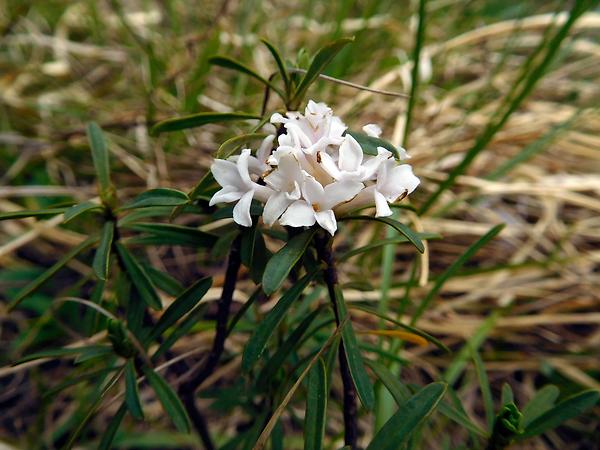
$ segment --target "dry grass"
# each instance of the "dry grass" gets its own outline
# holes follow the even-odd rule
[[[332,75],[380,89],[409,92],[410,64],[401,58],[411,47],[410,18],[398,6],[362,21],[357,7],[342,20],[303,18],[302,2],[257,2],[256,10],[269,11],[269,27],[259,27],[259,14],[243,2],[231,1],[226,7],[194,5],[192,17],[171,18],[162,2],[151,2],[149,7],[127,0],[128,19],[137,36],[150,43],[163,66],[159,81],[150,86],[147,59],[114,13],[104,2],[96,2],[97,18],[90,17],[89,2],[61,4],[61,17],[53,20],[47,8],[33,6],[24,17],[3,18],[0,27],[0,212],[38,207],[69,196],[76,200],[93,198],[92,171],[82,131],[86,119],[95,118],[109,131],[119,193],[123,199],[146,187],[169,186],[187,190],[202,176],[219,141],[236,133],[237,128],[212,126],[171,137],[149,138],[147,122],[184,112],[188,92],[198,92],[198,104],[192,100],[192,110],[259,110],[260,89],[215,68],[207,78],[201,64],[210,45],[237,55],[267,75],[273,66],[256,39],[264,34],[293,54],[304,44],[313,49],[339,29],[341,34],[359,33],[358,51],[368,55],[369,61],[347,59],[334,67]],[[588,13],[576,24],[556,64],[469,169],[424,217],[405,213],[415,229],[440,233],[444,239],[431,241],[419,267],[420,285],[411,291],[411,302],[418,303],[432,285],[431,281],[491,227],[501,222],[508,224],[498,238],[481,250],[462,272],[448,282],[418,324],[455,350],[474,335],[494,310],[499,312],[481,350],[495,394],[508,381],[522,405],[540,384],[553,381],[571,392],[585,387],[600,389],[600,218],[600,44],[600,13]],[[542,4],[521,20],[483,17],[460,26],[456,23],[463,1],[430,1],[425,68],[408,147],[414,169],[423,182],[410,202],[419,205],[469,149],[551,23],[565,20],[564,16],[553,17]],[[59,218],[0,222],[0,266],[7,275],[0,279],[0,298],[20,283],[15,271],[48,264],[67,248],[82,241],[85,230],[64,227]],[[381,123],[387,138],[399,143],[404,131],[405,101],[320,82],[311,97],[328,101],[348,124]],[[10,382],[2,381],[0,434],[11,440],[30,426],[40,387],[21,367],[0,369],[0,377],[11,374]],[[438,354],[433,347],[408,347],[399,354],[414,364],[405,374],[407,380],[421,383],[440,377],[454,356]],[[597,423],[580,421],[569,431],[552,432],[517,448],[554,449],[593,448],[581,435],[592,435]],[[197,258],[178,248],[148,250],[149,261],[188,282],[198,273]],[[352,259],[342,265],[345,282],[367,277],[373,286],[379,287],[380,253]],[[9,341],[31,325],[31,317],[17,311],[8,315],[1,305],[1,336],[7,352],[22,352],[27,345],[10,346]],[[410,247],[398,247],[390,296],[393,306],[403,297],[414,251]],[[205,385],[237,378],[244,335],[235,335],[227,344],[233,356]],[[175,346],[172,363],[202,351],[210,341],[211,332],[198,331]],[[466,409],[475,417],[483,417],[477,383],[464,383],[460,391]],[[488,179],[491,172],[533,144],[534,154],[497,179]],[[44,440],[73,411],[56,406],[47,412]],[[381,229],[361,228],[352,235],[352,245],[365,244],[383,235]],[[365,300],[377,305],[381,292],[346,290],[348,300]],[[237,412],[214,426],[230,433],[243,417]],[[341,412],[331,408],[328,429],[341,429]],[[357,310],[353,316],[361,329],[376,323]],[[89,266],[73,260],[69,269],[88,275]],[[158,419],[161,413],[157,402],[148,406],[148,417]],[[443,443],[425,439],[424,448],[441,450]],[[337,248],[349,248],[349,233],[342,233]],[[245,301],[250,290],[243,286],[235,300]],[[450,438],[456,445],[465,434],[457,430]],[[540,144],[540,140],[566,123],[553,137]],[[220,291],[215,287],[206,298],[216,299]],[[185,2],[174,2],[175,11],[181,13]],[[56,405],[68,405],[66,393]],[[111,400],[102,411],[115,410]],[[60,374],[65,366],[56,366],[52,372]],[[465,380],[475,380],[469,368]],[[361,427],[371,429],[366,416]]]

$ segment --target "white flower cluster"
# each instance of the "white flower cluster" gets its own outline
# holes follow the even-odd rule
[[[226,160],[218,159],[213,162],[211,169],[213,176],[222,187],[210,200],[210,204],[237,202],[233,210],[233,218],[236,223],[248,227],[252,225],[250,210],[252,200],[256,199],[264,204],[263,222],[271,227],[277,220],[282,225],[296,227],[312,226],[317,223],[333,235],[337,229],[336,217],[350,210],[375,204],[377,218],[392,215],[388,203],[394,202],[412,192],[420,182],[413,173],[410,165],[397,163],[391,152],[382,147],[378,147],[376,156],[365,155],[359,143],[349,134],[345,133],[347,128],[325,103],[316,103],[310,100],[303,115],[297,112],[288,112],[285,117],[278,113],[271,116],[271,123],[284,127],[285,133],[280,135],[276,146],[273,145],[276,136],[271,135],[264,139],[255,156],[247,149],[242,150],[241,154],[230,157]],[[382,131],[377,125],[369,124],[362,128],[366,134],[378,138]],[[400,159],[409,158],[404,149],[399,148]]]

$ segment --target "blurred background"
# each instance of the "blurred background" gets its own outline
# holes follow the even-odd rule
[[[94,172],[85,135],[85,123],[96,120],[107,133],[119,197],[126,199],[147,188],[161,186],[189,190],[204,175],[220,142],[247,130],[246,124],[213,125],[151,138],[149,126],[165,118],[202,111],[261,111],[263,87],[247,77],[209,65],[208,58],[216,53],[235,57],[267,77],[277,69],[259,38],[266,37],[291,61],[302,61],[327,42],[345,36],[356,36],[327,69],[327,75],[379,89],[409,94],[418,2],[375,0],[325,2],[314,0],[100,0],[96,1],[0,0],[0,212],[42,208],[62,202],[85,200],[95,196]],[[390,256],[375,250],[342,264],[348,299],[378,303],[384,296],[391,311],[397,311],[411,274],[418,281],[408,296],[418,303],[436,280],[467,248],[496,224],[506,222],[506,228],[445,283],[417,325],[457,350],[467,342],[479,347],[496,398],[504,383],[510,383],[518,401],[527,402],[539,386],[553,382],[566,394],[600,386],[600,100],[600,11],[591,9],[576,22],[536,86],[479,153],[470,165],[424,214],[403,213],[416,230],[441,234],[442,239],[430,241],[425,255],[418,258],[409,246],[395,246]],[[363,91],[321,80],[312,87],[308,98],[326,102],[355,130],[367,123],[380,123],[385,138],[397,144],[404,140],[421,185],[409,200],[418,210],[498,117],[524,69],[536,58],[536,50],[565,22],[571,1],[432,0],[428,1],[424,42],[419,65],[420,85],[406,134],[407,100]],[[93,223],[59,227],[60,221],[39,219],[0,222],[0,433],[0,441],[21,448],[57,448],[86,389],[67,391],[50,404],[40,396],[59,381],[69,366],[63,362],[20,370],[9,365],[23,354],[78,337],[72,324],[54,321],[44,307],[61,288],[89,273],[88,265],[75,260],[21,310],[7,314],[5,306],[10,296],[82,239]],[[519,448],[593,449],[600,441],[597,410]],[[127,421],[118,448],[158,448],[195,446],[188,438],[168,432],[169,426],[156,402],[153,426]],[[219,268],[219,258],[205,259],[178,247],[148,250],[148,259],[187,286],[210,265]],[[456,361],[427,347],[402,349],[399,354],[413,364],[402,375],[416,384],[436,379]],[[461,377],[461,400],[472,416],[484,420],[481,399],[471,366]],[[337,241],[338,248],[368,244],[385,236],[385,229],[373,226],[344,230]],[[239,418],[214,410],[209,417],[224,436],[239,423]],[[110,407],[93,420],[90,443],[111,415]],[[458,428],[446,435],[446,443],[463,442]],[[221,377],[235,379],[239,367],[231,363]],[[341,426],[341,412],[333,411],[331,427]],[[445,448],[441,440],[433,440],[426,448]],[[283,107],[273,98],[268,108],[274,111]],[[211,332],[205,328],[196,330],[196,338]],[[244,344],[233,340],[232,354]]]

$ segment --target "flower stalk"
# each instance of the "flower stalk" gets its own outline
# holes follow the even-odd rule
[[[223,289],[218,303],[215,336],[211,350],[201,365],[197,365],[188,375],[183,383],[179,386],[178,393],[181,398],[194,427],[201,438],[206,450],[211,450],[215,448],[209,435],[205,420],[196,404],[195,395],[197,389],[215,370],[219,362],[225,347],[225,341],[228,334],[228,320],[241,262],[241,236],[237,236],[233,243],[229,254]]]
[[[344,441],[346,446],[349,446],[353,450],[357,449],[358,431],[358,418],[357,397],[349,367],[343,341],[341,341],[339,347],[338,355],[343,388]],[[341,322],[340,315],[336,301],[336,290],[338,290],[338,279],[335,259],[332,247],[333,239],[321,230],[315,237],[315,245],[319,259],[325,264],[324,276],[324,280],[327,287],[337,326],[339,327]]]

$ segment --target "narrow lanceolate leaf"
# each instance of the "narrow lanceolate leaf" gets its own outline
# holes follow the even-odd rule
[[[382,314],[375,310],[371,308],[364,306],[356,304],[352,304],[348,307],[351,309],[356,309],[373,315],[396,325],[401,328],[405,329],[411,333],[416,335],[435,345],[442,350],[450,354],[450,349],[438,339],[419,329],[409,325],[407,325],[399,321]]]
[[[384,365],[371,360],[366,360],[365,363],[374,373],[379,379],[390,393],[394,399],[396,403],[400,406],[406,402],[410,398],[411,394],[410,390],[405,385],[400,382],[399,378],[395,375]]]
[[[378,153],[377,147],[382,147],[386,149],[392,153],[397,160],[399,158],[399,154],[397,149],[394,145],[387,141],[379,138],[373,137],[363,133],[359,132],[352,131],[348,131],[347,134],[351,135],[360,145],[362,149],[364,154],[376,156]]]
[[[148,382],[155,392],[165,411],[170,418],[177,429],[178,430],[183,433],[190,433],[190,422],[183,405],[175,392],[169,384],[158,374],[153,370],[146,367],[143,370]]]
[[[443,396],[446,388],[445,383],[437,382],[428,385],[416,393],[405,403],[400,406],[398,410],[385,424],[375,436],[367,448],[367,450],[395,450],[402,447],[408,440],[417,427],[424,422],[433,411]]]
[[[0,221],[5,220],[9,220],[25,218],[30,217],[37,217],[54,216],[65,212],[66,208],[47,208],[49,209],[31,210],[25,210],[3,213],[0,214]]]
[[[205,248],[212,248],[219,237],[202,231],[196,228],[179,225],[163,223],[135,223],[125,227],[139,232],[146,233],[146,235],[132,238],[127,240],[127,244],[155,245],[178,245],[190,247]]]
[[[46,350],[30,354],[16,361],[13,365],[18,365],[27,362],[39,359],[56,359],[65,357],[74,358],[78,355],[90,351],[103,351],[108,347],[100,345],[91,345],[87,346],[71,347],[66,347]]]
[[[102,438],[98,447],[99,450],[109,450],[113,448],[112,444],[122,421],[128,409],[125,402],[121,404],[121,405],[113,417],[110,421],[107,428],[102,434]]]
[[[341,221],[358,220],[364,220],[375,221],[379,222],[384,223],[392,227],[407,238],[409,242],[413,244],[420,253],[424,253],[424,245],[420,238],[418,234],[405,225],[400,222],[390,218],[386,217],[381,217],[365,216],[362,215],[358,216],[347,216],[337,219]]]
[[[103,227],[99,244],[94,257],[92,266],[95,274],[101,280],[106,280],[109,272],[110,252],[112,246],[114,235],[114,222],[108,220]]]
[[[219,148],[215,157],[215,158],[220,159],[226,159],[234,153],[243,146],[255,141],[263,139],[268,135],[264,133],[250,133],[245,135],[236,136],[225,141]]]
[[[66,254],[61,259],[45,272],[24,288],[23,288],[11,302],[8,308],[10,310],[17,306],[21,301],[33,293],[43,285],[47,281],[50,279],[71,260],[80,253],[92,245],[98,240],[98,236],[92,236],[84,241],[80,244],[72,249]]]
[[[348,320],[343,327],[341,332],[344,351],[347,359],[350,372],[360,400],[364,407],[369,410],[373,408],[375,400],[373,387],[366,371],[363,360],[357,340],[350,320]],[[349,316],[346,307],[342,292],[339,286],[336,286],[335,293],[335,297],[340,322],[344,322]]]
[[[123,207],[121,208],[125,210],[130,209],[163,206],[177,206],[187,204],[190,200],[187,194],[178,190],[167,188],[157,188],[145,192],[141,194],[132,201]]]
[[[560,390],[554,385],[546,385],[538,391],[535,395],[526,405],[523,409],[523,427],[527,428],[531,422],[553,407],[560,394]]]
[[[338,261],[344,261],[352,257],[357,255],[380,247],[402,243],[408,242],[408,239],[404,236],[399,236],[390,238],[380,239],[370,244],[363,246],[350,250],[343,254],[338,257]],[[421,233],[417,233],[417,234],[421,240],[427,240],[440,239],[442,236],[436,233],[426,232]]]
[[[90,211],[95,211],[103,209],[103,205],[90,201],[88,201],[75,205],[68,209],[64,213],[64,224],[83,214]]]
[[[328,390],[325,364],[322,359],[319,359],[317,364],[311,369],[308,375],[308,385],[304,431],[304,450],[321,450],[323,446],[323,440],[326,420],[325,419],[326,414]]]
[[[283,319],[289,309],[301,294],[318,272],[314,271],[306,275],[284,294],[273,308],[257,326],[245,347],[242,360],[242,370],[249,371],[258,360],[264,351],[266,345],[269,338]]]
[[[133,360],[129,359],[126,364],[125,369],[125,385],[126,383],[125,399],[128,409],[133,417],[139,420],[143,420],[144,416],[139,396],[139,392],[136,377],[136,373]]]
[[[116,245],[119,256],[120,257],[126,271],[128,277],[144,302],[149,306],[157,310],[162,309],[162,303],[152,284],[150,279],[146,272],[136,259],[129,252],[122,244],[118,243]]]
[[[263,38],[261,40],[265,46],[266,46],[273,57],[277,65],[280,74],[286,88],[286,92],[289,92],[289,76],[283,59],[278,51],[270,42]]]
[[[316,54],[303,78],[299,84],[293,99],[292,104],[301,102],[306,92],[310,86],[318,77],[337,54],[348,44],[354,40],[354,38],[342,38],[331,43],[321,48]]]
[[[264,84],[266,86],[278,93],[278,94],[282,99],[286,99],[284,93],[276,86],[252,69],[238,61],[226,56],[217,55],[209,58],[209,62],[214,65],[237,71],[243,73],[252,77]]]
[[[485,367],[482,359],[477,350],[472,349],[472,355],[482,395],[488,429],[491,430],[494,424],[494,407],[491,388]]]
[[[264,291],[268,296],[275,292],[282,284],[294,266],[305,252],[314,234],[315,230],[307,230],[293,238],[271,258],[267,264],[264,272],[262,282]]]
[[[101,128],[94,122],[88,124],[87,129],[87,134],[90,145],[94,165],[100,189],[100,195],[104,202],[110,199],[108,197],[113,189],[110,180],[109,156],[107,147]]]
[[[563,400],[529,423],[521,437],[525,438],[539,435],[547,431],[556,427],[562,423],[568,420],[576,417],[595,406],[600,399],[600,393],[596,390],[587,390]]]
[[[168,119],[157,124],[152,128],[151,133],[155,135],[165,132],[169,132],[187,129],[202,126],[207,124],[247,120],[252,119],[260,119],[261,117],[253,114],[238,112],[221,113],[209,112],[200,113]]]
[[[152,330],[148,339],[151,340],[155,339],[163,333],[197,305],[207,292],[212,284],[212,278],[207,277],[199,280],[187,289],[171,303],[162,315]]]

